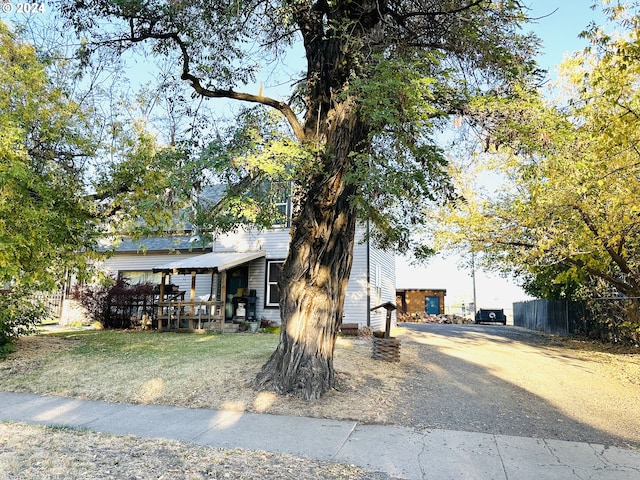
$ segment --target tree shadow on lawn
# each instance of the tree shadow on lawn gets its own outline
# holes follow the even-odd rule
[[[445,429],[594,443],[629,448],[640,449],[640,428],[635,414],[640,406],[640,400],[635,396],[635,403],[625,408],[618,405],[610,418],[599,418],[600,423],[609,421],[607,430],[597,427],[597,421],[592,425],[571,417],[550,401],[498,376],[493,369],[496,365],[482,365],[482,357],[478,363],[458,356],[475,355],[466,349],[484,350],[480,355],[490,356],[507,346],[519,350],[531,350],[532,360],[537,355],[554,357],[562,368],[563,361],[573,369],[582,367],[574,357],[559,358],[526,335],[517,334],[517,339],[505,338],[484,329],[464,328],[452,332],[450,328],[440,329],[432,325],[427,331],[411,331],[400,336],[404,348],[411,346],[417,350],[417,362],[407,365],[407,375],[401,386],[402,395],[398,400],[389,420],[394,423],[415,426],[420,429]],[[567,405],[572,399],[561,399],[562,410],[579,410],[581,405]],[[524,365],[523,378],[528,377],[527,365]],[[497,361],[509,362],[509,356]],[[581,395],[591,395],[586,389]],[[563,372],[552,372],[561,377]],[[538,368],[533,363],[528,368]]]

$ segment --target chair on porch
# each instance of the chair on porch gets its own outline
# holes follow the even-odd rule
[[[203,303],[196,306],[194,312],[198,319],[197,328],[200,329],[210,327],[210,323],[214,314],[215,306],[210,304]],[[198,297],[200,302],[212,302],[212,295],[203,295]]]

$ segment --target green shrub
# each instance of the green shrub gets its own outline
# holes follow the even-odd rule
[[[628,345],[640,345],[640,299],[624,297],[617,298],[591,299],[587,301],[587,307],[589,314],[578,332],[605,342]]]
[[[265,333],[275,334],[279,334],[280,332],[280,326],[276,325],[272,325],[272,326],[263,327],[261,330]]]
[[[43,304],[33,299],[29,293],[20,289],[13,289],[0,293],[0,357],[4,357],[13,351],[13,342],[20,336],[27,335],[34,332],[37,324],[41,322],[46,316],[46,309]]]

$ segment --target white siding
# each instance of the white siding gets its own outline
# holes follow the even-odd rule
[[[384,330],[386,319],[386,310],[380,309],[370,313],[369,309],[386,302],[395,303],[395,256],[393,252],[387,252],[363,242],[362,241],[366,233],[366,226],[360,224],[357,230],[352,269],[346,295],[343,322],[348,323],[358,323],[362,326],[366,326],[368,316],[370,320],[370,325],[374,331]],[[395,321],[395,314],[392,319]]]
[[[289,229],[275,229],[267,231],[243,230],[217,238],[212,249],[217,252],[232,251],[249,251],[263,249],[266,254],[266,259],[251,263],[249,277],[249,289],[255,289],[258,297],[257,306],[257,318],[264,317],[272,321],[279,322],[280,318],[279,308],[264,308],[266,272],[266,260],[283,260],[288,250],[289,236]],[[364,227],[359,226],[356,235],[356,240],[351,274],[346,293],[343,322],[358,323],[364,327],[367,323],[368,300],[367,293],[367,276],[368,272],[367,263],[367,245],[361,243],[365,231]],[[392,282],[395,286],[395,277]],[[393,262],[393,254],[391,258]]]
[[[361,326],[366,326],[369,306],[368,295],[368,276],[369,272],[367,262],[367,252],[368,248],[367,244],[361,243],[366,230],[362,227],[358,227],[356,231],[356,235],[353,256],[352,268],[345,299],[343,323],[357,323]]]
[[[382,251],[361,242],[366,231],[364,226],[359,225],[356,232],[356,240],[351,274],[346,293],[343,322],[348,323],[357,323],[365,327],[368,317],[374,330],[384,330],[386,310],[382,309],[374,312],[369,312],[370,308],[388,301],[395,302],[395,258],[393,253]],[[276,322],[280,321],[279,308],[265,308],[266,260],[283,260],[288,250],[289,230],[284,228],[269,230],[243,230],[218,237],[213,243],[213,252],[238,252],[263,250],[266,257],[249,263],[248,289],[256,290],[257,299],[256,312],[258,318],[264,318]],[[117,254],[103,262],[104,269],[114,275],[123,270],[148,270],[175,260],[200,255],[201,253],[188,252],[179,254],[135,253]],[[199,274],[196,278],[196,299],[208,298],[212,291],[212,275]],[[172,275],[171,282],[179,286],[181,290],[190,291],[191,275]]]
[[[119,271],[132,271],[151,270],[156,267],[174,261],[193,257],[202,254],[202,252],[175,253],[169,254],[170,253],[161,254],[155,253],[149,254],[132,252],[130,253],[118,253],[103,261],[100,266],[111,275],[117,276]],[[200,274],[196,276],[196,300],[204,297],[208,298],[211,292],[211,274]],[[187,292],[186,299],[188,299],[191,286],[191,275],[171,275],[171,283],[178,285],[180,289]]]
[[[218,237],[214,242],[213,251],[218,252],[254,251],[261,250],[265,251],[265,258],[249,263],[249,271],[248,288],[256,290],[257,299],[256,314],[258,319],[264,318],[272,322],[280,323],[280,313],[278,308],[265,308],[266,260],[284,260],[288,251],[289,237],[289,229],[280,228],[269,230],[241,230]]]
[[[271,322],[280,323],[280,310],[277,308],[264,308],[265,298],[266,259],[260,259],[250,264],[249,273],[249,288],[256,290],[257,299],[256,310],[256,315],[258,319],[265,318]]]
[[[395,304],[396,294],[395,261],[395,256],[393,252],[384,251],[371,245],[370,250],[371,282],[371,308],[387,302]],[[374,331],[381,331],[385,329],[386,319],[386,310],[382,308],[375,311],[371,312],[371,326]],[[392,322],[395,323],[395,311],[392,317]]]
[[[200,254],[200,252],[196,253],[191,252],[182,254],[176,253],[171,254],[167,253],[158,254],[154,253],[145,254],[141,252],[137,253],[132,252],[130,253],[117,253],[103,261],[100,266],[114,274],[122,270],[149,270],[163,264],[182,259],[191,258]]]
[[[267,259],[283,259],[288,251],[289,237],[289,229],[277,228],[270,230],[249,230],[239,229],[238,232],[226,234],[215,239],[213,246],[213,252],[236,252],[257,251],[261,250],[265,251]]]

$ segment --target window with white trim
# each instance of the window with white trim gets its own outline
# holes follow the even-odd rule
[[[374,293],[375,297],[374,301],[376,305],[382,303],[382,269],[380,265],[376,263],[375,268],[375,285],[374,283],[375,288]]]
[[[278,308],[280,299],[279,283],[281,275],[281,271],[284,261],[282,260],[267,260],[266,265],[266,277],[265,300],[265,308]]]

